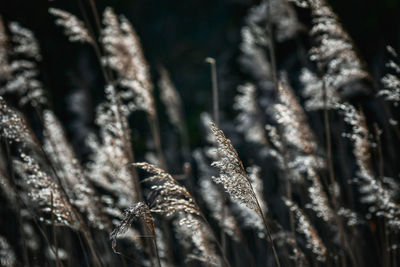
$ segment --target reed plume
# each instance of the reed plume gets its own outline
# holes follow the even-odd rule
[[[94,41],[90,35],[88,30],[86,29],[85,24],[74,15],[66,11],[60,9],[54,8],[50,8],[49,11],[50,14],[56,17],[55,23],[63,28],[64,28],[65,34],[69,39],[69,41],[74,42],[89,43],[93,43]]]
[[[313,133],[308,124],[307,119],[301,106],[300,105],[293,92],[288,86],[287,82],[284,81],[278,84],[278,100],[274,107],[274,112],[275,118],[281,128],[282,136],[284,142],[287,149],[294,148],[294,155],[290,156],[290,161],[288,164],[289,167],[300,170],[304,167],[309,166],[318,169],[324,166],[324,161],[317,154],[317,144]]]
[[[179,129],[183,126],[182,122],[184,122],[183,113],[182,101],[180,96],[177,90],[172,82],[166,69],[160,66],[159,71],[160,75],[160,79],[158,84],[160,88],[160,97],[166,107],[166,111],[169,119],[174,126]]]
[[[12,248],[4,236],[0,236],[0,265],[6,267],[11,267],[16,266],[17,262],[16,256],[15,253]]]
[[[145,49],[129,19],[108,8],[100,9],[95,0],[79,1],[79,15],[44,5],[37,6],[46,15],[26,25],[10,21],[14,14],[1,14],[0,23],[0,266],[11,266],[156,266],[267,266],[364,266],[368,265],[395,266],[399,260],[400,188],[397,177],[398,117],[380,121],[382,111],[371,91],[375,84],[357,53],[355,44],[326,0],[263,0],[252,7],[250,1],[234,1],[232,10],[249,8],[231,22],[218,24],[228,29],[226,37],[208,38],[206,42],[218,40],[235,45],[220,56],[213,54],[223,46],[204,46],[200,49],[188,50],[183,39],[165,32],[159,35],[160,21],[155,17],[172,7],[152,14],[148,25],[138,22],[140,32],[150,26],[162,42]],[[205,57],[204,51],[211,52],[206,60],[212,67],[213,102],[203,104],[213,106],[215,124],[199,104],[208,97],[207,92],[197,91],[180,95],[171,78],[189,90],[192,82],[202,87],[203,70],[197,68],[195,81],[190,74],[194,69],[178,66],[184,61]],[[388,47],[387,73],[381,81],[382,89],[377,94],[396,112],[400,98],[400,66],[395,49]],[[60,43],[57,36],[46,36],[56,26],[67,36],[60,41],[80,43],[69,52],[58,50]],[[175,70],[172,78],[164,67],[156,68],[157,87],[152,76],[153,62],[161,62]],[[85,147],[75,146],[67,128],[85,138]],[[188,24],[177,28],[177,33],[200,25]],[[161,141],[167,141],[168,157],[166,162]],[[197,118],[203,124],[204,132],[196,132]],[[177,55],[191,55],[176,61],[166,60]],[[155,51],[161,47],[165,53],[160,59]],[[67,107],[58,106],[67,94]],[[376,134],[371,135],[367,125],[374,125]],[[220,76],[217,91],[216,60]],[[97,88],[105,88],[90,101]],[[171,52],[168,48],[174,40],[177,46]],[[148,9],[140,7],[137,12],[148,14]],[[153,38],[151,33],[144,33],[147,42]],[[55,92],[51,87],[52,83],[61,85]],[[228,10],[221,19],[236,13]],[[54,25],[34,24],[45,20]],[[165,27],[174,21],[168,16]],[[374,62],[374,73],[381,72]],[[159,124],[159,117],[170,121]],[[38,29],[37,38],[30,29]],[[92,66],[95,55],[98,67]]]
[[[35,209],[44,214],[49,214],[54,215],[55,224],[67,226],[77,230],[80,226],[80,222],[78,220],[72,207],[69,202],[65,197],[59,185],[44,171],[42,169],[36,160],[30,156],[20,151],[20,159],[14,160],[15,170],[22,179],[24,189],[28,196],[30,201],[30,202],[25,203],[31,205]],[[52,222],[51,218],[40,217],[40,219],[50,224]]]
[[[109,86],[105,89],[107,100],[98,107],[97,114],[96,123],[100,128],[100,141],[94,135],[88,139],[88,143],[94,152],[91,156],[91,160],[87,166],[87,177],[95,184],[107,190],[117,197],[117,205],[124,209],[129,207],[129,203],[136,203],[137,195],[137,190],[129,166],[130,160],[127,154],[126,147],[130,140],[125,139],[125,131],[127,127],[126,117],[120,112],[120,108],[116,100],[115,90],[113,86]]]
[[[213,176],[212,178],[215,183],[222,184],[225,190],[230,196],[235,201],[246,206],[257,213],[257,214],[262,220],[264,224],[266,232],[271,243],[277,265],[280,266],[279,260],[271,236],[270,231],[255,192],[252,187],[251,182],[236,151],[232,145],[230,140],[226,138],[223,132],[212,122],[210,126],[211,131],[214,136],[214,145],[217,150],[218,160],[213,162],[212,166],[218,168],[220,172],[218,177]]]
[[[155,236],[155,230],[154,221],[149,208],[146,204],[142,202],[138,202],[133,206],[129,208],[124,211],[124,217],[117,227],[110,233],[110,238],[112,241],[112,247],[114,252],[117,253],[116,248],[116,240],[119,235],[126,233],[131,226],[133,222],[139,219],[143,221],[148,230]]]
[[[190,251],[186,256],[186,261],[193,260],[197,260],[211,266],[223,266],[221,258],[216,254],[212,241],[213,237],[207,224],[203,223],[205,222],[196,217],[191,214],[184,215],[180,214],[174,222],[175,226],[175,230],[182,244],[186,249]]]
[[[324,88],[325,85],[323,80],[318,77],[317,74],[308,69],[304,68],[301,73],[300,80],[303,86],[302,93],[301,91],[303,97],[306,98],[304,106],[307,111],[313,111],[327,109],[335,109],[335,104],[339,102],[340,98],[336,91],[331,88]]]
[[[215,138],[215,145],[219,159],[218,161],[214,161],[212,165],[220,170],[220,173],[218,177],[213,177],[214,182],[218,184],[222,184],[227,192],[233,200],[245,205],[249,208],[254,210],[262,217],[262,212],[258,204],[255,193],[252,188],[251,183],[241,161],[240,160],[236,151],[232,145],[230,140],[227,139],[222,131],[213,123],[211,123],[210,128]]]
[[[207,163],[201,151],[196,149],[193,154],[193,155],[198,165],[199,171],[200,172],[199,177],[200,192],[204,201],[211,212],[211,216],[217,221],[219,225],[227,235],[232,237],[236,241],[240,241],[240,235],[239,228],[235,219],[228,208],[222,208],[226,205],[224,195],[215,184],[211,182],[212,171]],[[225,213],[221,213],[222,210]]]
[[[380,90],[378,93],[379,96],[383,96],[386,101],[388,101],[393,102],[397,107],[399,100],[400,102],[400,68],[399,64],[392,60],[390,60],[386,65],[389,70],[393,72],[393,74],[389,73],[386,74],[381,80],[382,83],[384,87],[384,89]],[[392,47],[388,46],[387,45],[387,50],[395,59],[399,60],[398,54],[396,52]]]
[[[160,79],[158,83],[160,90],[160,97],[166,108],[166,111],[170,121],[178,131],[180,135],[181,141],[182,152],[186,164],[189,164],[190,160],[190,151],[189,136],[186,124],[185,119],[182,101],[181,97],[178,92],[170,78],[168,71],[164,67],[160,67],[159,70],[160,75]]]
[[[103,60],[105,64],[117,72],[119,76],[118,83],[124,88],[129,89],[120,92],[121,99],[126,102],[127,111],[132,110],[145,110],[151,117],[155,116],[155,110],[153,96],[153,86],[150,77],[149,68],[145,60],[138,36],[132,26],[126,18],[122,16],[119,19],[111,8],[106,8],[103,17],[103,22],[105,26],[102,32],[102,37],[101,41],[103,45],[106,55]]]
[[[11,33],[11,43],[8,45],[12,48],[8,50],[8,53],[2,56],[7,75],[4,76],[6,83],[0,87],[0,94],[3,95],[7,93],[16,93],[19,97],[19,103],[22,105],[29,103],[36,107],[37,106],[47,103],[47,99],[41,82],[38,78],[38,62],[40,62],[42,58],[40,52],[39,44],[32,31],[23,27],[18,22],[11,22],[8,27]],[[3,46],[6,39],[5,30],[0,35],[2,34]]]
[[[86,215],[90,223],[99,229],[103,229],[107,226],[102,212],[102,207],[99,199],[84,173],[84,171],[80,164],[67,140],[63,128],[53,112],[49,110],[44,110],[44,149],[53,165],[55,166],[55,170],[63,185],[63,186],[72,202],[80,211]]]
[[[340,23],[338,18],[331,8],[325,0],[291,0],[301,7],[309,8],[311,12],[312,22],[312,27],[309,32],[315,45],[310,50],[310,59],[317,63],[319,70],[323,75],[326,88],[335,90],[340,96],[345,98],[357,95],[358,93],[365,94],[369,93],[365,87],[352,87],[346,88],[345,86],[351,83],[370,79],[370,77],[356,53],[352,39],[344,29]],[[362,89],[361,93],[356,91]]]
[[[351,127],[351,133],[343,134],[353,142],[353,152],[359,169],[357,173],[357,178],[360,185],[359,189],[362,196],[361,201],[370,205],[370,212],[378,216],[382,216],[387,219],[389,225],[393,230],[398,231],[400,224],[400,206],[392,197],[389,190],[387,190],[380,180],[376,178],[373,170],[371,166],[371,158],[369,137],[369,133],[366,124],[365,118],[362,113],[358,112],[351,104],[345,103],[337,104],[337,108],[340,110],[344,117],[344,121]]]
[[[17,22],[13,22],[9,24],[9,29],[12,34],[11,40],[13,41],[15,45],[13,49],[13,52],[20,55],[24,55],[30,58],[37,60],[41,60],[42,58],[40,53],[40,49],[39,44],[32,31],[28,29],[23,27]]]
[[[311,185],[308,189],[309,195],[311,202],[306,206],[315,211],[317,216],[321,218],[326,222],[332,222],[334,218],[335,214],[334,210],[331,207],[329,202],[328,197],[323,188],[321,181],[316,172],[313,168],[309,167],[307,170],[307,175],[311,181]]]
[[[246,83],[246,84],[239,86],[238,89],[239,94],[235,98],[234,108],[238,111],[237,119],[238,123],[237,127],[238,131],[243,132],[245,137],[245,141],[252,142],[259,144],[266,145],[267,141],[262,121],[260,121],[260,111],[258,107],[257,98],[257,94],[255,85],[250,83]]]
[[[360,215],[353,211],[349,209],[342,207],[338,210],[338,215],[343,216],[341,217],[345,218],[347,226],[354,226],[361,225],[365,223],[365,221]]]
[[[168,217],[173,215],[176,213],[184,212],[189,214],[200,215],[200,210],[193,198],[188,191],[175,180],[170,174],[163,170],[157,167],[144,162],[142,163],[134,163],[133,166],[144,170],[154,175],[142,181],[145,182],[156,182],[156,184],[152,185],[151,188],[155,195],[155,198],[150,206],[151,212],[155,213],[159,213],[164,215]]]
[[[214,265],[218,266],[222,264],[221,258],[216,253],[212,244],[213,239],[212,232],[194,199],[188,191],[182,186],[167,172],[153,165],[144,162],[142,163],[134,163],[133,166],[140,168],[154,175],[142,181],[145,182],[156,183],[151,186],[152,193],[156,196],[150,205],[150,212],[162,215],[168,218],[173,218],[178,234],[182,236],[182,241],[189,239],[191,244],[194,248],[187,258],[192,258]]]
[[[9,42],[8,37],[6,32],[6,28],[1,17],[0,18],[0,80],[7,79],[10,77],[11,73],[11,67],[9,63],[8,42]]]
[[[304,213],[298,206],[298,205],[288,199],[284,198],[285,204],[294,212],[297,222],[297,231],[305,236],[307,243],[307,247],[312,250],[312,252],[316,255],[317,261],[326,262],[327,250],[324,244],[319,237],[318,233]]]
[[[16,111],[9,107],[4,99],[0,95],[0,112],[1,116],[0,123],[0,133],[1,137],[11,143],[15,142],[18,143],[33,143],[34,141],[25,121]]]

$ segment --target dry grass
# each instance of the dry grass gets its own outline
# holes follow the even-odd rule
[[[328,266],[397,266],[400,259],[397,249],[399,245],[400,216],[398,166],[391,163],[398,161],[399,131],[396,117],[386,115],[396,110],[400,97],[400,69],[396,52],[390,46],[388,50],[394,59],[388,62],[390,72],[382,78],[383,90],[369,98],[370,105],[362,105],[362,98],[373,95],[372,79],[356,52],[355,44],[325,0],[269,0],[250,9],[241,32],[239,63],[247,77],[238,87],[229,110],[220,109],[216,59],[207,58],[212,65],[213,109],[215,124],[207,114],[202,117],[205,144],[194,149],[191,145],[184,112],[185,103],[165,68],[159,66],[160,80],[154,83],[137,34],[127,18],[118,15],[110,8],[104,10],[101,28],[94,32],[85,14],[84,21],[64,10],[51,8],[49,12],[70,40],[90,46],[98,58],[105,82],[103,102],[97,107],[95,122],[98,130],[86,137],[86,144],[91,150],[86,162],[79,160],[80,150],[72,145],[59,120],[52,110],[38,71],[42,59],[39,43],[33,32],[17,23],[3,24],[0,18],[0,218],[0,266]],[[275,53],[282,42],[292,42],[298,46],[303,32],[309,33],[311,47],[305,56],[307,63],[296,73],[287,73],[284,67],[278,69]],[[135,125],[129,125],[131,116],[144,113],[149,131],[146,145],[147,155],[135,155]],[[157,88],[172,127],[159,127]],[[298,20],[295,12],[304,7],[309,13],[309,29]],[[384,119],[371,115],[371,105],[380,105]],[[163,144],[173,134],[179,142]],[[147,156],[153,163],[135,162]],[[236,120],[228,120],[233,111]],[[179,170],[174,176],[170,170]]]

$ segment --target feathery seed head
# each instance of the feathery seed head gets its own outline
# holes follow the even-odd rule
[[[44,149],[55,167],[55,170],[58,176],[64,184],[63,185],[72,202],[81,212],[85,213],[90,223],[99,229],[104,229],[105,225],[103,221],[103,216],[101,213],[102,210],[100,206],[98,197],[95,194],[94,189],[90,186],[78,161],[67,139],[60,123],[53,112],[49,110],[44,110],[43,114],[44,122]]]
[[[160,91],[160,95],[161,99],[166,107],[167,114],[172,124],[179,129],[182,125],[183,120],[182,109],[182,101],[180,96],[172,82],[166,69],[161,67],[159,71],[161,76],[159,83]]]
[[[191,252],[186,255],[186,260],[197,260],[203,262],[212,266],[222,266],[222,262],[220,257],[216,254],[215,249],[211,241],[212,237],[210,230],[204,222],[197,217],[190,214],[185,215],[181,215],[174,221],[175,229],[179,238],[180,242]]]
[[[6,239],[2,236],[0,236],[0,265],[6,267],[11,267],[16,266],[16,262],[17,262],[15,253],[12,249],[10,245]]]
[[[138,36],[132,26],[127,19],[121,16],[119,19],[111,8],[106,8],[104,12],[104,17],[103,22],[105,26],[102,33],[102,43],[107,54],[104,59],[104,63],[116,71],[120,78],[120,85],[128,90],[120,92],[121,99],[126,102],[129,110],[133,110],[137,109],[146,111],[151,116],[155,116],[155,110],[153,96],[153,85],[152,85],[148,66],[144,57]]]
[[[31,142],[32,140],[31,134],[28,128],[27,128],[25,120],[14,110],[8,106],[5,100],[0,96],[0,133],[1,137],[5,138],[9,142],[15,142],[19,143],[28,141]]]
[[[71,42],[92,43],[94,42],[85,26],[83,22],[74,15],[70,13],[63,10],[54,8],[50,8],[49,13],[53,15],[57,18],[55,22],[58,26],[59,25],[64,28],[66,34]]]
[[[152,234],[155,234],[154,221],[149,208],[146,204],[142,202],[138,202],[133,206],[125,210],[123,219],[115,229],[111,232],[110,237],[112,241],[112,245],[113,251],[117,253],[116,250],[116,240],[119,235],[126,233],[131,226],[133,222],[139,219],[143,220],[144,224]]]
[[[267,142],[264,129],[261,120],[260,122],[260,117],[256,93],[256,89],[254,85],[250,83],[247,83],[243,85],[238,87],[239,94],[235,98],[234,109],[238,110],[239,113],[237,117],[238,124],[237,128],[239,131],[244,133],[245,138],[247,141],[265,145]]]
[[[311,249],[316,256],[318,261],[325,262],[326,258],[327,250],[325,246],[319,236],[316,230],[308,218],[304,213],[298,206],[298,205],[288,199],[284,198],[285,203],[295,215],[297,222],[297,231],[305,236],[307,243],[307,247]]]
[[[154,201],[150,204],[151,212],[162,214],[168,217],[181,213],[186,213],[196,215],[201,215],[200,210],[192,197],[185,187],[181,186],[169,173],[155,166],[145,162],[140,163],[135,163],[131,165],[135,166],[154,175],[146,179],[142,182],[149,182],[154,183],[151,187],[152,191],[156,194]]]
[[[29,204],[37,208],[42,212],[54,216],[55,224],[60,225],[68,226],[74,229],[79,229],[80,223],[76,217],[72,207],[64,195],[58,184],[45,172],[42,169],[36,160],[30,156],[20,151],[20,156],[21,160],[14,161],[16,171],[23,180],[25,189],[31,201]],[[51,223],[51,219],[40,218],[48,223]]]
[[[200,150],[196,150],[193,154],[198,166],[200,173],[199,178],[200,192],[204,201],[211,212],[211,216],[218,222],[220,227],[224,230],[227,235],[231,236],[236,241],[240,241],[239,232],[238,234],[239,229],[236,220],[231,213],[228,207],[226,206],[224,194],[219,189],[210,179],[213,171],[210,166],[206,164],[204,156]]]
[[[316,62],[321,71],[325,72],[324,80],[326,88],[333,89],[343,97],[352,96],[353,92],[340,91],[347,84],[354,81],[363,80],[369,80],[370,76],[363,66],[355,51],[351,38],[343,28],[336,16],[325,0],[293,0],[299,7],[305,7],[311,9],[312,23],[313,25],[310,33],[315,43],[314,47],[310,51],[310,59]],[[363,90],[361,93],[366,94]]]
[[[39,61],[41,60],[40,50],[38,42],[33,33],[33,32],[23,27],[17,22],[12,22],[9,24],[9,28],[12,34],[12,40],[15,44],[14,51],[15,53],[23,55]]]
[[[388,101],[393,102],[396,107],[400,101],[400,65],[392,60],[390,60],[386,65],[393,73],[394,74],[387,73],[381,80],[384,87],[384,89],[379,91],[378,94],[379,96],[383,96],[386,101]],[[387,49],[390,54],[398,60],[400,59],[397,54],[392,47],[388,46]]]
[[[211,166],[217,167],[220,171],[219,177],[212,177],[217,184],[222,184],[224,188],[232,198],[240,203],[244,204],[249,208],[255,210],[256,212],[260,212],[258,206],[256,197],[247,174],[239,157],[230,140],[226,138],[223,132],[212,122],[210,126],[211,131],[215,138],[214,146],[217,150],[218,160],[213,162]]]

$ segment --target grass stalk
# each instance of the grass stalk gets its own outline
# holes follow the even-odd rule
[[[322,85],[323,95],[323,106],[324,126],[325,130],[326,146],[327,150],[326,153],[330,183],[331,187],[336,184],[335,177],[332,154],[331,128],[330,124],[329,115],[327,94],[327,90],[326,85],[324,77],[322,80],[323,86]],[[356,261],[352,251],[348,240],[347,240],[343,224],[338,214],[339,204],[337,198],[333,192],[329,192],[333,203],[335,214],[335,220],[338,227],[340,243],[341,243],[340,254],[341,252],[341,266],[346,267],[347,263],[345,251],[346,247],[354,266],[356,266]]]
[[[213,110],[213,119],[215,123],[219,128],[220,126],[219,101],[218,79],[217,76],[216,61],[213,57],[209,57],[207,59],[206,57],[206,62],[210,64],[211,80],[212,84],[212,88]],[[226,199],[225,196],[223,200],[224,202],[221,211],[221,222],[223,225],[225,221],[226,207]],[[222,248],[226,253],[226,236],[224,231],[221,231],[220,236]]]
[[[160,168],[167,170],[167,166],[165,158],[163,152],[162,148],[160,132],[159,127],[159,122],[157,114],[156,115],[156,111],[154,115],[147,115],[147,119],[149,124],[152,136],[156,151],[158,162],[159,160]]]

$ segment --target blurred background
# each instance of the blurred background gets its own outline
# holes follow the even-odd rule
[[[231,105],[237,87],[245,75],[240,68],[238,62],[240,30],[244,23],[244,18],[249,8],[259,3],[259,1],[245,0],[184,0],[166,1],[144,0],[107,1],[95,0],[95,8],[101,16],[105,7],[109,5],[115,9],[116,13],[125,15],[132,23],[140,37],[147,60],[151,66],[153,79],[156,84],[158,76],[156,69],[160,65],[165,66],[183,99],[192,148],[200,143],[200,134],[198,130],[198,119],[201,112],[211,110],[211,87],[209,66],[204,61],[206,57],[213,57],[217,60],[218,78],[222,96],[221,101],[222,107]],[[13,0],[0,2],[0,14],[6,22],[17,21],[34,32],[40,43],[44,61],[40,64],[42,79],[54,105],[53,109],[64,124],[71,139],[84,159],[86,151],[82,142],[88,131],[92,131],[95,106],[103,99],[104,82],[99,66],[99,62],[90,46],[77,43],[72,43],[65,37],[61,28],[55,25],[53,17],[48,14],[49,7],[56,7],[72,13],[81,18],[87,16],[92,25],[96,25],[90,0],[50,1]],[[386,58],[385,46],[389,44],[395,48],[400,48],[400,0],[337,0],[329,2],[354,40],[368,68],[376,80],[380,79],[386,70],[384,66]],[[278,67],[284,68],[283,64],[290,64],[290,55],[294,50],[291,45],[277,45],[277,57]],[[133,115],[134,132],[137,150],[144,149],[145,138],[140,135],[143,115]],[[165,124],[165,117],[162,105],[159,109],[161,124]],[[300,19],[306,26],[309,21],[299,10]]]
[[[85,163],[90,152],[84,141],[89,134],[97,131],[94,121],[96,108],[104,99],[105,80],[102,75],[99,60],[89,44],[73,43],[65,36],[61,27],[54,25],[55,18],[47,13],[50,7],[62,9],[88,21],[98,37],[97,19],[109,5],[119,14],[124,15],[131,22],[140,38],[145,56],[150,66],[155,89],[163,149],[166,156],[169,170],[172,174],[182,174],[182,156],[179,150],[178,134],[167,118],[164,105],[160,102],[157,83],[159,79],[158,66],[165,66],[182,98],[192,150],[205,144],[205,135],[200,126],[200,114],[205,111],[212,112],[212,100],[210,66],[204,61],[208,57],[216,58],[220,98],[222,127],[234,144],[247,167],[252,160],[264,167],[265,195],[276,216],[287,222],[286,209],[282,209],[281,195],[277,192],[279,188],[277,174],[269,168],[268,158],[258,155],[261,160],[257,158],[254,147],[241,145],[240,134],[234,129],[236,113],[232,108],[238,85],[252,78],[240,62],[241,29],[245,24],[245,18],[250,8],[261,2],[250,0],[176,0],[172,1],[140,0],[109,1],[101,0],[61,0],[45,1],[20,0],[4,1],[0,3],[0,14],[6,24],[14,20],[32,30],[39,41],[43,58],[39,65],[40,77],[49,96],[51,108],[63,124],[78,156]],[[360,87],[369,87],[367,96],[356,86],[350,99],[356,107],[362,106],[369,122],[377,122],[384,128],[387,123],[375,93],[380,87],[380,80],[388,70],[385,66],[389,59],[385,46],[390,45],[400,52],[400,0],[330,0],[329,3],[354,41],[359,54],[375,81],[368,84],[360,83]],[[276,43],[276,58],[278,70],[287,70],[291,85],[295,91],[301,88],[298,78],[302,66],[299,62],[299,48],[303,48],[303,55],[307,58],[307,52],[311,46],[308,31],[310,24],[310,14],[306,10],[296,8],[296,13],[305,30],[301,32],[295,41]],[[343,184],[347,185],[357,168],[348,155],[352,153],[352,148],[344,139],[342,135],[344,127],[342,119],[331,116],[334,147],[333,152],[337,175]],[[138,161],[146,160],[146,152],[152,147],[149,127],[144,112],[134,112],[130,117],[133,145]],[[400,148],[399,140],[384,139],[383,152],[393,157],[385,157],[385,174],[394,177],[398,176],[399,170],[398,160],[393,154]],[[325,144],[324,128],[320,114],[307,114],[320,144]],[[375,247],[370,247],[371,255],[365,255],[366,260],[375,259]],[[30,107],[24,107],[24,113],[30,116]],[[35,129],[35,116],[31,116],[31,125]],[[368,235],[364,240],[370,240]],[[9,100],[13,102],[12,95]]]

